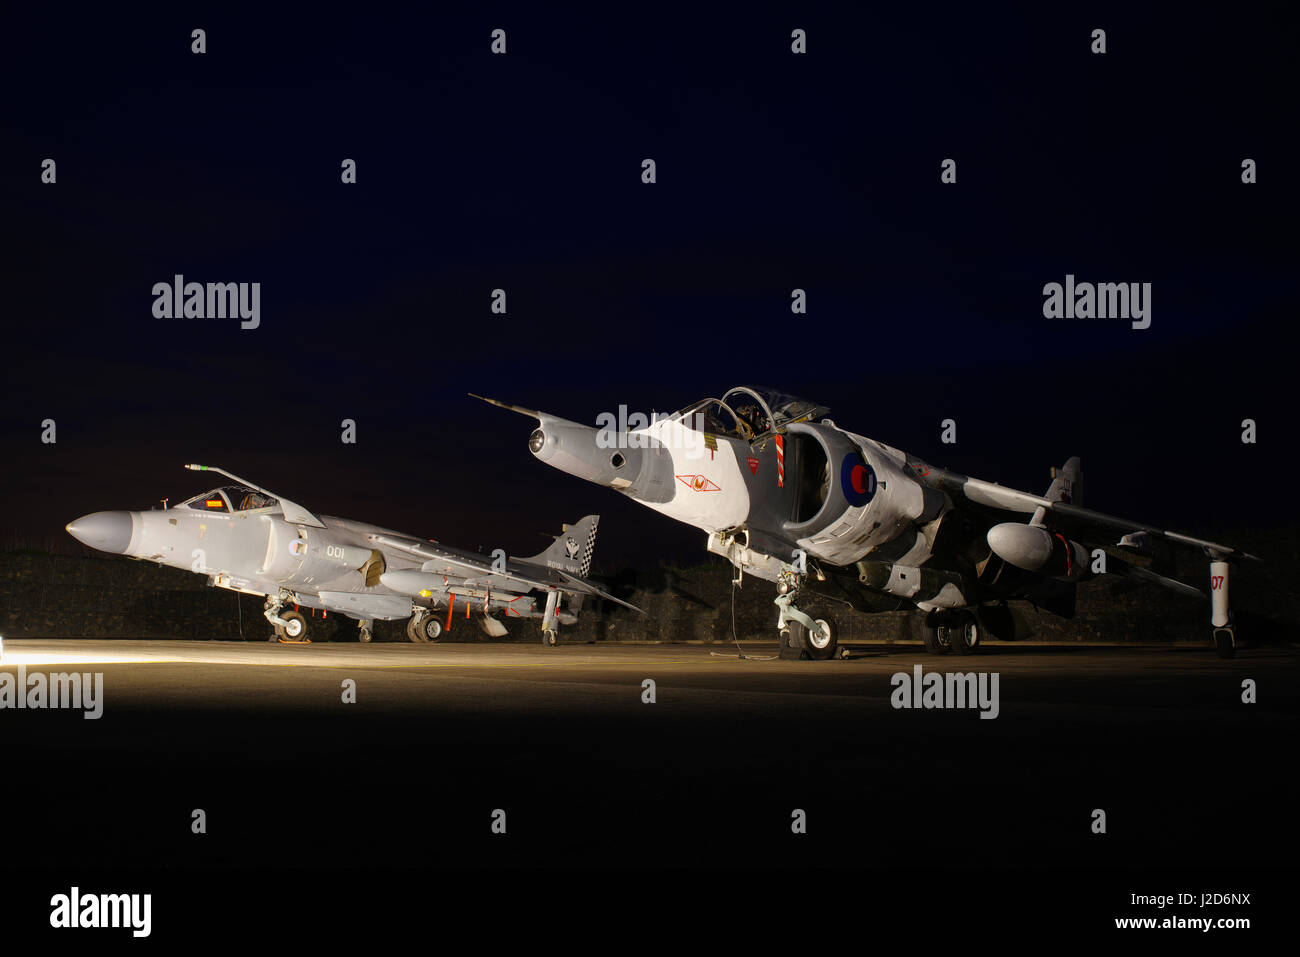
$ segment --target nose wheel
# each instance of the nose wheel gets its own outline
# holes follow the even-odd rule
[[[281,612],[287,602],[293,599],[292,593],[283,592],[276,596],[268,596],[264,605],[264,615],[274,628],[274,636],[269,640],[292,644],[307,644],[311,641],[307,636],[307,621],[298,611]]]
[[[307,622],[303,615],[296,611],[291,611],[280,616],[284,624],[275,626],[277,640],[281,643],[289,643],[306,644],[311,642],[307,635]]]
[[[794,600],[796,592],[794,588],[789,588],[774,599],[779,609],[778,621],[780,657],[789,660],[829,660],[835,656],[838,646],[837,628],[833,619],[820,608],[808,612],[795,607]]]

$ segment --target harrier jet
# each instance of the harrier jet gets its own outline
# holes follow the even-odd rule
[[[446,608],[449,629],[458,601],[490,636],[506,635],[506,628],[497,617],[541,618],[544,643],[556,644],[558,624],[574,624],[584,596],[598,596],[626,605],[585,579],[592,559],[599,516],[591,515],[564,529],[548,549],[528,559],[511,559],[499,551],[489,558],[353,520],[321,516],[219,468],[187,464],[186,469],[215,472],[237,483],[216,488],[166,509],[143,511],[103,511],[77,518],[66,530],[89,547],[198,572],[218,587],[266,597],[264,613],[282,643],[308,643],[309,621],[292,605],[340,613],[358,620],[360,641],[370,642],[375,620],[408,619],[406,634],[413,643],[437,640],[445,629],[436,610]]]
[[[1253,557],[1233,548],[1082,508],[1080,459],[1068,459],[1041,497],[934,467],[903,451],[835,426],[825,407],[765,388],[739,387],[666,416],[604,416],[595,428],[491,399],[485,401],[538,419],[528,443],[534,457],[565,472],[617,490],[655,510],[707,532],[709,551],[726,557],[739,572],[775,582],[782,655],[829,659],[837,649],[834,619],[799,607],[803,602],[838,603],[864,613],[913,607],[925,614],[924,645],[930,653],[977,652],[984,636],[1015,637],[1008,600],[1023,599],[1067,619],[1074,614],[1076,583],[1101,574],[1120,575],[1160,585],[1191,598],[1210,598],[1213,641],[1221,657],[1235,655],[1235,638],[1228,605],[1229,564]],[[1196,549],[1209,561],[1209,593],[1168,576],[1174,548]],[[1152,559],[1141,565],[1106,551],[1107,546]]]

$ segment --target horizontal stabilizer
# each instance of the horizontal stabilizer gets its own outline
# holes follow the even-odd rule
[[[594,585],[590,582],[579,579],[572,575],[565,573],[561,569],[560,573],[569,583],[569,588],[581,594],[590,594],[613,602],[644,615],[648,614],[640,608],[618,598]]]

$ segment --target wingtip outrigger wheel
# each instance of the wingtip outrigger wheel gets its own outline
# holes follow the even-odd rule
[[[553,589],[548,592],[546,605],[542,620],[542,643],[550,648],[558,645],[558,605],[560,594],[558,590]]]
[[[1229,563],[1221,559],[1213,559],[1210,565],[1210,623],[1214,629],[1214,649],[1220,658],[1236,658],[1236,632],[1232,625],[1232,613],[1227,602],[1227,584],[1229,584]]]
[[[1210,567],[1211,589],[1211,622],[1213,629],[1213,641],[1219,658],[1229,659],[1234,658],[1236,652],[1235,631],[1231,623],[1231,614],[1229,606],[1229,563],[1222,560],[1211,560]]]

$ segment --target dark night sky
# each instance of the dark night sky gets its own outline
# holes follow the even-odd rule
[[[4,401],[0,417],[0,542],[64,539],[63,524],[82,513],[184,497],[204,489],[182,462],[217,463],[324,513],[351,516],[468,547],[539,550],[561,521],[604,514],[596,565],[702,556],[703,535],[531,460],[528,421],[466,398],[471,390],[591,423],[606,409],[669,410],[743,382],[765,382],[830,405],[836,422],[949,467],[1038,493],[1052,465],[1082,454],[1090,506],[1198,534],[1268,523],[1266,485],[1293,470],[1294,154],[1282,146],[1295,122],[1293,50],[1280,8],[1234,5],[1215,15],[1135,13],[1123,7],[1041,5],[1016,14],[815,10],[791,4],[708,12],[653,7],[586,15],[531,9],[410,15],[192,12],[7,12],[0,38],[6,93],[2,120]],[[1069,273],[1081,280],[1153,283],[1153,325],[1043,319],[1042,286]],[[190,280],[261,282],[261,328],[243,332],[235,320],[154,319],[151,286],[178,273]],[[492,288],[508,290],[509,316],[488,313]],[[791,288],[808,290],[809,315],[790,315]],[[809,54],[790,54],[791,28],[808,30]],[[942,158],[958,160],[958,185],[939,184]],[[958,445],[941,446],[939,421],[957,419]],[[1239,422],[1258,420],[1259,445],[1242,446]],[[342,158],[358,160],[358,185],[339,183]],[[489,33],[508,30],[508,55],[489,54]],[[1107,29],[1109,53],[1089,53],[1092,28]],[[339,442],[341,419],[358,421],[358,445]],[[1240,183],[1242,158],[1258,161],[1259,184]],[[206,55],[188,52],[194,26],[208,32]],[[57,185],[39,183],[44,157],[58,161]],[[40,444],[42,419],[57,420],[57,445]],[[657,160],[658,183],[640,183],[642,158]]]

